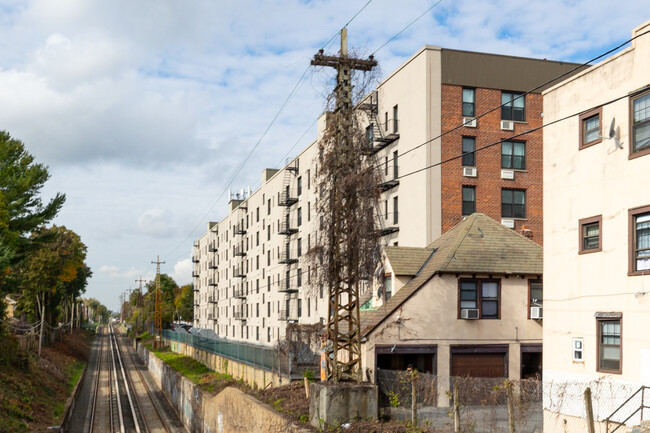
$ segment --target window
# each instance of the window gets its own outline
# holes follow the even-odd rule
[[[310,214],[311,214],[310,210],[311,206],[310,207],[310,202],[308,202],[307,205],[307,220],[309,223],[310,219]]]
[[[301,287],[302,285],[302,271],[299,267],[299,269],[297,269],[297,287]]]
[[[301,226],[302,224],[302,212],[301,208],[298,208],[297,211],[297,226]]]
[[[389,300],[392,296],[392,274],[390,274],[385,276],[385,301]]]
[[[462,214],[464,216],[473,214],[476,210],[476,206],[475,187],[473,186],[462,186]]]
[[[462,115],[465,117],[475,117],[475,89],[471,88],[462,88]]]
[[[256,209],[256,222],[259,222],[260,218],[260,210],[258,206]]]
[[[524,170],[526,169],[525,150],[525,142],[515,141],[502,141],[502,152],[501,161],[503,169],[513,169]]]
[[[267,204],[267,215],[270,215],[271,211],[271,199],[268,199]]]
[[[393,224],[398,224],[398,197],[394,197],[393,200]]]
[[[476,167],[475,156],[475,137],[462,137],[462,166],[472,167]]]
[[[397,179],[399,177],[398,164],[398,151],[394,151],[393,154],[393,179]]]
[[[529,280],[529,298],[528,319],[532,318],[531,317],[531,307],[543,307],[543,286],[541,280]]]
[[[256,232],[256,246],[259,246],[260,236],[259,237],[259,232],[260,231]]]
[[[583,338],[579,337],[572,339],[573,355],[572,353],[573,363],[584,363],[584,356],[583,352],[584,352]]]
[[[619,313],[597,313],[597,329],[598,359],[598,366],[597,371],[615,373],[621,373],[621,318]],[[620,317],[610,317],[614,314]]]
[[[646,92],[646,93],[632,100],[632,114],[631,125],[633,140],[630,151],[633,157],[644,155],[650,153],[650,92]]]
[[[596,216],[591,218],[581,219],[579,222],[580,237],[579,254],[598,252],[602,250],[602,241],[601,232],[602,216]]]
[[[460,309],[479,309],[479,319],[496,319],[500,318],[500,310],[499,306],[500,292],[500,286],[498,281],[494,280],[459,280],[459,289],[458,318],[460,318]]]
[[[302,301],[303,300],[299,299],[297,301],[297,315],[299,319],[302,315]]]
[[[515,92],[509,92],[503,91],[502,94],[501,120],[525,121],[525,97],[523,93]]]
[[[299,197],[302,193],[302,177],[298,177],[297,180],[297,194]]]
[[[311,180],[310,177],[310,170],[308,169],[306,173],[307,184],[307,188],[309,191],[310,187]]]
[[[580,115],[579,119],[580,129],[580,138],[579,149],[591,146],[602,141],[601,134],[602,136],[601,129],[602,107],[589,111]]]
[[[630,237],[629,235],[630,255],[629,274],[634,275],[650,274],[650,244],[650,206],[629,210]]]
[[[526,190],[502,189],[502,218],[526,218],[525,204],[526,200]]]
[[[302,254],[302,240],[303,239],[299,238],[297,240],[297,255],[299,258]]]
[[[393,108],[393,132],[396,133],[398,132],[398,105],[395,105]]]

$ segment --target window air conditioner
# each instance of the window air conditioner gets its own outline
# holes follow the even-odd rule
[[[477,118],[465,117],[463,119],[463,125],[466,127],[476,128],[477,124]]]
[[[478,319],[479,317],[479,310],[477,309],[461,309],[461,319],[471,320],[474,319]]]
[[[532,308],[531,306],[530,317],[532,319],[539,320],[543,318],[542,313],[542,307],[533,306]]]
[[[477,177],[477,168],[475,167],[463,167],[463,176],[468,177]]]
[[[501,178],[504,179],[514,179],[514,170],[501,170]]]
[[[514,229],[515,227],[515,223],[513,219],[502,219],[501,222],[501,224],[508,228]]]
[[[505,120],[501,120],[501,129],[503,130],[507,130],[511,131],[514,130],[514,123],[513,121]]]

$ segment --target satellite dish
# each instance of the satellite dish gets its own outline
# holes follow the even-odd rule
[[[601,136],[601,138],[608,139],[613,139],[617,147],[618,148],[622,150],[623,146],[618,137],[617,137],[615,125],[615,117],[613,117],[611,121],[609,130],[608,135],[607,137]]]

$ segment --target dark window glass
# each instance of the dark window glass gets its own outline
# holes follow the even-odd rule
[[[600,245],[599,238],[600,240],[600,224],[597,222],[594,223],[586,224],[582,226],[583,244],[583,250],[597,249]]]
[[[583,120],[583,146],[597,140],[600,139],[600,115],[596,114]]]
[[[473,214],[476,210],[476,206],[475,187],[471,186],[463,186],[462,189],[462,215],[469,215]]]
[[[475,137],[462,137],[462,166],[472,167],[476,167],[475,156]]]
[[[518,169],[523,170],[526,168],[525,143],[517,141],[504,141],[502,144],[502,168],[507,169]]]
[[[463,88],[462,93],[462,115],[466,117],[475,117],[475,89],[467,88]]]
[[[526,197],[526,192],[522,190],[502,189],[502,217],[507,218],[526,218],[525,205]]]
[[[522,93],[514,92],[502,92],[501,120],[525,121],[525,98]]]
[[[634,100],[632,105],[633,113],[633,145],[632,152],[636,152],[648,149],[650,149],[650,92]]]

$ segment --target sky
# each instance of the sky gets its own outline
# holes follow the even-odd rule
[[[154,279],[158,255],[163,262],[161,272],[171,275],[179,285],[190,283],[192,243],[206,231],[207,221],[220,221],[227,213],[228,189],[258,188],[263,168],[281,167],[287,157],[296,155],[316,137],[314,122],[323,111],[334,72],[308,66],[311,58],[321,48],[334,55],[339,47],[337,32],[347,24],[349,45],[360,56],[375,55],[384,78],[424,45],[583,63],[630,38],[632,29],[650,18],[647,0],[616,2],[597,0],[498,1],[494,0],[257,0],[222,1],[133,0],[0,0],[0,127],[22,141],[37,161],[48,165],[51,177],[41,192],[45,201],[62,191],[68,199],[54,222],[77,232],[88,247],[87,262],[93,272],[84,297],[94,297],[114,311],[119,309],[119,295],[137,286],[136,278]]]

